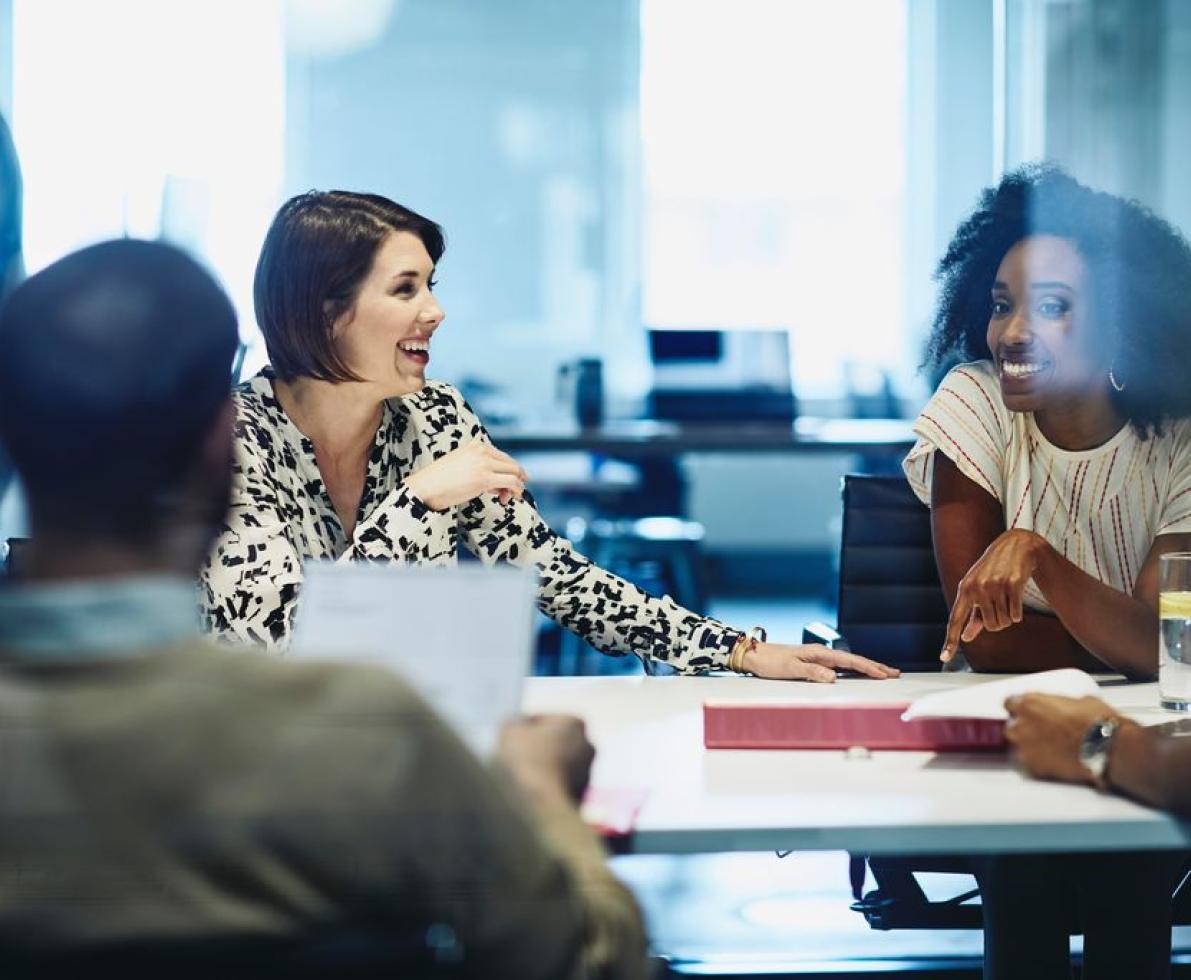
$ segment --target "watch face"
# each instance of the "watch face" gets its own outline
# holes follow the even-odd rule
[[[1090,726],[1080,745],[1079,756],[1082,763],[1096,779],[1100,779],[1106,767],[1109,747],[1119,725],[1115,719],[1103,719]]]

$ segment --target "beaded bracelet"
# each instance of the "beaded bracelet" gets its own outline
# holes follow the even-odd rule
[[[767,642],[767,632],[762,626],[754,626],[746,633],[742,633],[736,641],[730,653],[727,665],[729,670],[738,673],[750,673],[743,666],[745,656],[756,649],[759,643]]]

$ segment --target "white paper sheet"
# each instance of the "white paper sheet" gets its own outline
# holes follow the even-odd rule
[[[1099,690],[1096,680],[1080,669],[1068,668],[1012,677],[958,689],[937,692],[917,698],[901,716],[906,721],[922,718],[973,718],[1003,720],[1008,717],[1004,707],[1004,700],[1012,695],[1036,692],[1073,697],[1096,696]]]
[[[365,563],[307,562],[290,655],[381,664],[398,672],[426,699],[479,755],[488,755],[494,747],[500,724],[520,712],[522,682],[530,670],[533,635],[535,576],[531,570],[503,566],[487,567],[473,563],[444,569]]]

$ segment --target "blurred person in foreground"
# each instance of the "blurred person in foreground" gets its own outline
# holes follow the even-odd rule
[[[507,725],[492,770],[484,767],[400,680],[382,669],[285,661],[211,646],[199,636],[193,579],[227,508],[232,466],[230,368],[238,337],[232,306],[208,274],[182,253],[165,245],[121,240],[90,247],[58,262],[18,286],[0,313],[0,432],[28,492],[33,534],[26,575],[0,593],[0,956],[103,950],[156,941],[303,938],[345,931],[386,940],[409,936],[414,962],[444,957],[457,972],[488,977],[640,977],[645,971],[642,925],[633,899],[606,869],[601,848],[575,809],[594,755],[578,720],[545,717]]]

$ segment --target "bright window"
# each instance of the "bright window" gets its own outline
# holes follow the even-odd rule
[[[13,129],[25,179],[24,238],[27,269],[33,272],[80,246],[116,236],[166,237],[205,260],[233,296],[246,340],[255,338],[250,288],[257,251],[281,190],[284,141],[284,40],[282,0],[205,0],[201,3],[163,3],[158,0],[15,0],[13,26]]]
[[[899,365],[906,360],[905,285],[907,28],[905,0],[641,0],[641,102],[645,199],[644,319],[651,328],[789,328],[793,379],[800,396],[839,395],[847,367]]]

